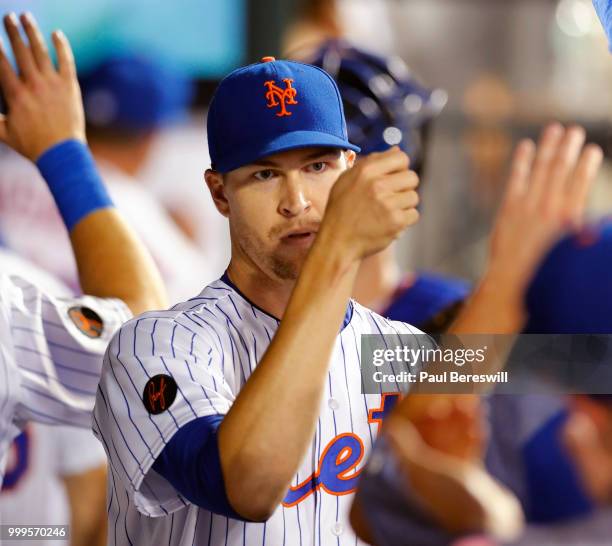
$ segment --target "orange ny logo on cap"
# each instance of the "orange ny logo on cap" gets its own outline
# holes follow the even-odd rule
[[[281,110],[275,115],[279,117],[292,115],[293,114],[286,109],[286,105],[294,105],[299,103],[295,99],[297,91],[293,86],[292,88],[293,79],[286,78],[282,80],[286,83],[286,88],[283,89],[276,85],[274,80],[267,81],[263,84],[268,90],[265,95],[268,102],[266,107],[271,108],[278,107],[280,104]]]

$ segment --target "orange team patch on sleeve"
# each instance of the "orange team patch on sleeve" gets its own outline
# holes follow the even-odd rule
[[[79,331],[88,337],[93,338],[98,338],[102,335],[103,329],[103,322],[100,316],[90,308],[77,306],[79,307],[73,307],[68,310],[68,315]]]
[[[291,116],[293,113],[287,110],[287,105],[295,105],[299,103],[295,99],[297,95],[297,89],[291,85],[294,80],[289,78],[282,79],[286,86],[284,89],[275,84],[275,80],[265,81],[264,86],[268,89],[265,95],[267,102],[267,108],[275,108],[280,106],[280,111],[276,113],[276,117]]]
[[[169,375],[163,374],[159,374],[150,378],[147,382],[144,389],[142,398],[144,406],[150,414],[156,415],[164,412],[172,405],[175,400],[177,392],[177,382]]]

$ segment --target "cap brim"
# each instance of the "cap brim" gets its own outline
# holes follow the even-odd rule
[[[360,148],[346,140],[330,134],[312,131],[295,131],[280,135],[271,140],[257,143],[257,145],[245,144],[242,149],[233,151],[231,156],[217,161],[213,166],[215,170],[224,173],[234,170],[274,154],[291,150],[315,147],[348,149],[360,153]]]

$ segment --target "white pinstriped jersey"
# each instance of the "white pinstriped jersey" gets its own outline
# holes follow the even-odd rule
[[[360,333],[408,334],[421,332],[405,324],[386,320],[354,302],[350,304],[351,316],[338,336],[334,347],[314,439],[283,502],[266,523],[247,523],[209,512],[190,503],[151,467],[166,444],[180,427],[198,417],[226,413],[265,351],[279,324],[277,320],[249,303],[236,289],[222,279],[206,287],[200,295],[167,311],[146,313],[124,325],[113,339],[106,354],[94,415],[94,430],[102,440],[110,461],[109,492],[109,540],[113,545],[262,545],[354,545],[359,542],[348,525],[348,513],[357,478],[375,439],[386,403],[397,400],[398,393],[362,395],[360,368]],[[168,410],[149,412],[145,406],[146,398],[155,395],[155,401],[166,393],[163,387],[153,393],[147,392],[155,376],[167,378],[177,384],[176,399],[167,401]]]
[[[120,300],[104,300],[86,296],[75,298],[56,298],[21,276],[1,274],[0,279],[0,483],[2,478],[8,447],[27,421],[85,427],[91,427],[91,415],[104,351],[111,337],[121,324],[132,315]]]

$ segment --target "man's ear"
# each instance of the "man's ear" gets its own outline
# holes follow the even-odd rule
[[[204,176],[205,180],[214,202],[217,209],[223,216],[228,217],[229,215],[229,204],[225,193],[225,189],[223,175],[220,173],[211,169],[206,169]]]
[[[353,150],[345,150],[344,154],[345,154],[346,161],[347,165],[347,168],[351,168],[354,164],[356,160],[357,155],[356,154]]]

